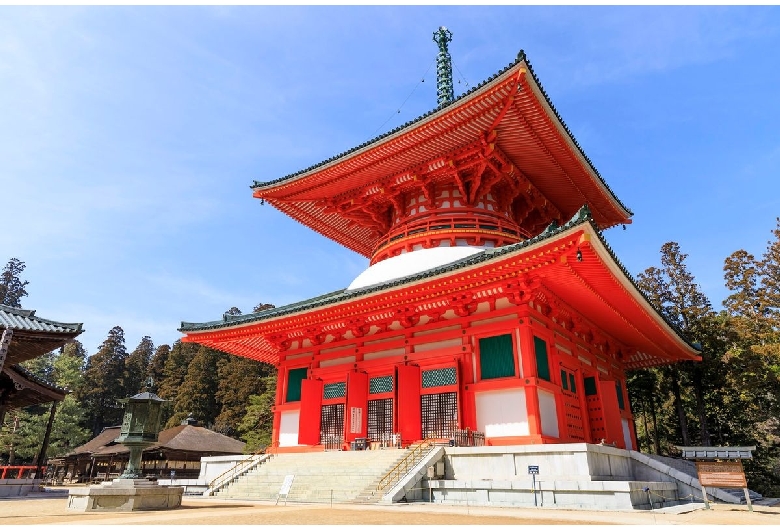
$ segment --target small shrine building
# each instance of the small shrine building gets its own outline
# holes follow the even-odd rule
[[[357,439],[411,443],[425,439],[450,439],[465,430],[483,432],[488,445],[602,442],[636,450],[636,435],[626,390],[626,371],[699,358],[698,349],[654,309],[604,240],[602,230],[630,223],[632,214],[609,188],[559,116],[522,50],[514,62],[455,100],[453,95],[448,30],[442,28],[433,35],[438,47],[438,108],[398,128],[295,174],[252,185],[254,197],[370,260],[369,267],[345,289],[290,305],[204,323],[181,323],[182,339],[274,365],[279,370],[271,451],[321,450],[334,444],[346,448]]]

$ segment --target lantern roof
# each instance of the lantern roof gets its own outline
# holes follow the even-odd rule
[[[164,402],[169,401],[161,398],[155,394],[147,391],[123,399],[117,400],[122,403],[133,402],[139,402],[143,401],[154,402]]]

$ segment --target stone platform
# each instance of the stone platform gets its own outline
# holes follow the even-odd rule
[[[180,487],[162,486],[144,479],[115,479],[114,481],[106,482],[96,485],[69,489],[67,509],[80,512],[95,511],[111,512],[172,509],[180,507],[184,488]]]

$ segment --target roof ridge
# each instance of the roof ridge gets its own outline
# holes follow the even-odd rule
[[[526,58],[525,53],[521,48],[516,59],[498,72],[489,77],[451,101],[437,106],[429,111],[385,133],[379,135],[361,144],[313,165],[309,167],[276,179],[266,182],[262,182],[255,180],[249,189],[252,189],[269,186],[301,175],[326,165],[395,134],[410,126],[423,120],[435,114],[467,97],[477,91],[521,62]]]
[[[84,330],[82,330],[83,323],[66,323],[43,318],[36,315],[36,310],[29,310],[10,306],[2,304],[0,304],[0,312],[3,312],[11,314],[15,316],[33,320],[39,323],[48,324],[58,327],[80,332]]]

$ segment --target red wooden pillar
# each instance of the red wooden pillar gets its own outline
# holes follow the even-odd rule
[[[609,444],[616,444],[616,447],[625,448],[620,411],[617,398],[616,388],[616,384],[614,380],[599,381],[599,396],[601,400],[606,435],[604,440]]]
[[[534,341],[532,328],[528,323],[530,318],[526,315],[520,320],[521,324],[519,329],[520,339],[520,360],[522,364],[523,381],[526,383],[525,388],[527,414],[529,430],[529,435],[540,439],[541,435],[541,421],[536,381],[537,381],[537,373]]]
[[[323,382],[319,380],[306,379],[301,381],[301,402],[299,418],[299,422],[298,443],[304,445],[318,445],[320,442],[320,433],[321,411],[323,392]]]
[[[421,423],[421,374],[419,366],[405,365],[398,365],[396,369],[397,393],[397,408],[398,428],[403,443],[410,443],[421,439],[422,428]]]
[[[347,382],[346,405],[346,434],[345,441],[350,442],[355,440],[355,438],[363,438],[367,436],[367,414],[368,392],[368,375],[364,372],[353,372],[348,372]]]

